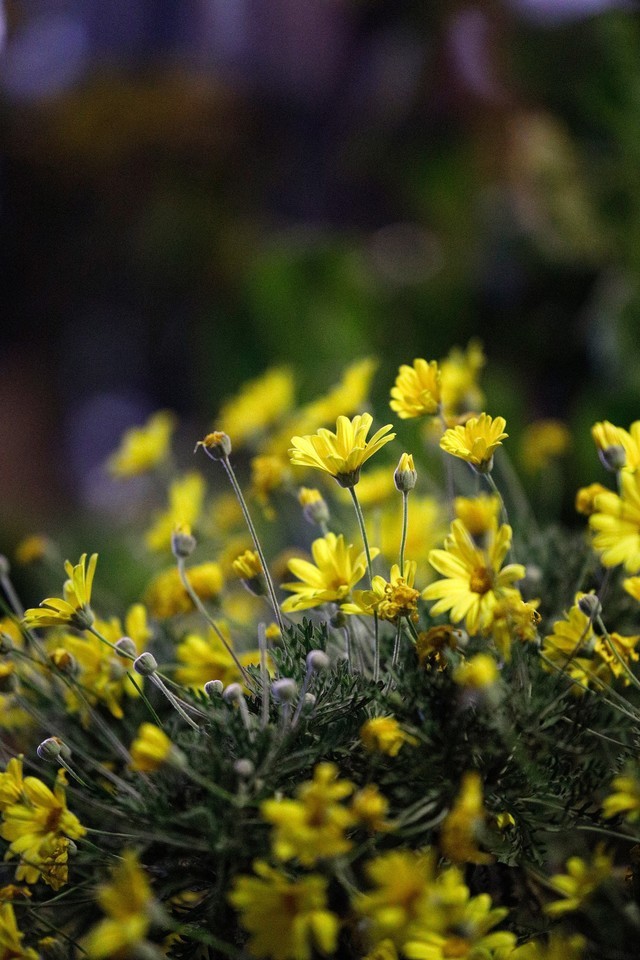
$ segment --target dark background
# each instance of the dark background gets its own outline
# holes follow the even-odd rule
[[[506,415],[510,429],[547,415],[567,419],[577,435],[571,482],[596,480],[588,427],[605,416],[625,426],[640,415],[640,22],[635,4],[587,0],[509,0],[480,2],[359,0],[5,0],[1,24],[0,107],[3,133],[0,172],[0,275],[3,284],[0,368],[0,532],[8,542],[52,518],[98,506],[101,465],[124,429],[162,406],[178,411],[189,443],[209,428],[221,400],[270,364],[286,360],[298,370],[302,400],[329,387],[351,359],[375,353],[382,359],[373,392],[382,417],[397,366],[419,355],[431,359],[477,335],[490,359],[484,381],[490,413]]]

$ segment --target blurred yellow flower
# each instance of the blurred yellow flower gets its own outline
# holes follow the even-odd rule
[[[23,565],[28,565],[39,561],[45,558],[51,549],[50,541],[45,536],[35,534],[22,539],[15,548],[15,559],[18,564]]]
[[[473,539],[480,538],[490,530],[497,523],[500,512],[500,499],[495,495],[481,494],[475,497],[469,498],[460,496],[455,498],[453,504],[456,519],[460,519]]]
[[[147,773],[156,771],[170,759],[174,747],[172,742],[161,729],[153,724],[146,722],[139,727],[137,735],[130,747],[131,760],[130,769]]]
[[[390,424],[381,428],[367,441],[367,435],[373,422],[372,416],[367,413],[356,416],[351,420],[343,416],[338,417],[335,433],[321,427],[317,434],[302,437],[296,436],[292,437],[292,447],[289,452],[292,464],[318,469],[333,476],[342,487],[353,487],[358,483],[361,466],[384,445],[394,439],[395,434],[389,434]]]
[[[12,904],[4,901],[0,906],[0,957],[4,960],[38,960],[39,956],[35,949],[23,947],[22,942],[24,935],[19,929]]]
[[[136,476],[152,469],[166,459],[169,452],[170,439],[176,425],[175,415],[168,411],[159,411],[150,417],[144,427],[136,427],[126,431],[122,438],[119,448],[107,459],[108,471],[116,478],[126,478]]]
[[[441,376],[437,362],[433,360],[428,362],[421,358],[416,358],[411,366],[405,364],[401,365],[391,392],[390,408],[402,419],[413,418],[426,415],[432,415],[438,413],[441,397]]]
[[[483,802],[482,782],[479,774],[474,771],[464,775],[456,798],[449,813],[443,822],[440,834],[440,848],[443,856],[456,863],[467,863],[485,864],[493,862],[493,856],[480,850],[478,846],[479,835],[487,817]]]
[[[180,665],[176,670],[176,680],[186,686],[202,688],[208,680],[221,680],[225,686],[233,682],[240,682],[241,678],[238,669],[231,656],[220,639],[212,629],[206,634],[188,633],[176,647],[176,656]],[[243,666],[258,664],[260,660],[259,650],[249,650],[237,655]],[[231,642],[226,624],[220,623],[219,628],[229,643]]]
[[[98,923],[81,942],[82,948],[92,960],[99,960],[132,954],[134,950],[142,944],[151,926],[155,903],[149,881],[134,852],[126,849],[113,871],[111,883],[99,886],[95,897],[107,917]]]
[[[416,746],[419,742],[415,737],[404,731],[396,719],[391,716],[380,716],[366,721],[360,729],[360,738],[365,749],[372,753],[379,752],[391,757],[396,757],[405,743],[411,746]]]
[[[506,422],[503,417],[493,418],[485,413],[481,413],[479,417],[470,419],[465,422],[445,431],[440,441],[440,447],[450,454],[466,461],[479,472],[487,472],[491,470],[495,451],[508,434],[504,433]]]
[[[173,567],[156,575],[147,587],[144,596],[144,601],[154,616],[163,619],[193,610],[193,604],[182,583],[177,569]],[[186,571],[187,578],[192,587],[201,600],[217,600],[222,590],[225,581],[220,566],[213,561],[189,567]]]
[[[576,511],[585,516],[590,516],[596,511],[596,499],[600,494],[610,492],[606,487],[599,483],[593,483],[585,487],[579,488],[576,493],[575,506]]]
[[[567,874],[557,874],[551,877],[550,882],[554,889],[561,894],[562,899],[546,904],[544,912],[554,917],[579,909],[595,890],[612,875],[613,860],[598,847],[594,853],[591,863],[577,857],[570,858],[566,863]]]
[[[409,519],[405,549],[406,554],[418,563],[420,571],[420,578],[424,584],[434,575],[428,563],[428,558],[432,549],[442,544],[448,527],[445,512],[440,502],[431,496],[417,496],[413,493],[409,508]],[[402,503],[396,492],[396,499],[382,509],[379,519],[379,535],[378,540],[382,555],[390,564],[397,560],[402,531]]]
[[[571,434],[567,426],[561,421],[553,419],[541,419],[530,424],[523,430],[520,442],[522,464],[528,472],[535,473],[547,469],[553,461],[567,453],[571,446],[572,441]]]
[[[488,654],[482,653],[477,653],[468,660],[463,661],[454,669],[453,676],[454,682],[465,688],[473,690],[481,690],[493,686],[499,678],[499,672],[494,658]]]
[[[399,849],[383,853],[365,864],[365,873],[372,886],[367,892],[355,894],[352,903],[356,916],[365,918],[369,921],[371,938],[375,943],[387,939],[399,946],[405,941],[408,932],[419,918],[429,915],[433,906],[431,895],[435,878],[435,855],[431,850],[417,851]]]
[[[253,439],[274,425],[285,416],[292,407],[294,395],[294,378],[291,370],[286,367],[270,368],[265,373],[244,385],[237,395],[227,400],[222,406],[217,421],[220,430],[229,435],[236,446],[240,446]]]
[[[236,879],[227,899],[240,914],[240,923],[250,935],[247,948],[252,957],[274,960],[310,960],[318,953],[331,956],[336,950],[339,927],[339,918],[327,909],[327,879],[321,875],[310,874],[293,881],[283,872],[262,861],[255,861],[253,865],[255,876],[240,875]]]
[[[167,510],[158,515],[150,528],[145,535],[145,541],[148,548],[153,551],[159,552],[171,547],[172,535],[177,528],[182,527],[189,532],[196,524],[201,514],[205,491],[205,482],[203,477],[198,471],[192,471],[171,482],[168,495],[169,503]]]
[[[464,352],[458,348],[453,348],[445,359],[440,362],[441,386],[441,399],[444,417],[448,420],[467,411],[476,411],[483,406],[484,397],[478,385],[478,377],[485,363],[485,357],[480,342],[472,339]]]
[[[273,519],[275,515],[270,500],[270,495],[288,484],[291,478],[291,472],[288,462],[280,456],[268,455],[259,455],[251,459],[251,491],[252,495],[262,507],[268,519]]]

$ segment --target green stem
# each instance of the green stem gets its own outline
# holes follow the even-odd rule
[[[500,504],[501,520],[502,524],[509,524],[509,519],[505,504],[502,496],[490,472],[489,473],[483,474],[492,493],[497,496]]]
[[[373,590],[372,583],[373,579],[372,560],[364,519],[361,507],[354,487],[349,487],[349,491],[351,495],[364,547],[367,565],[369,584],[369,588]],[[373,679],[376,683],[379,678],[380,658],[379,629],[377,613],[374,611],[374,648]]]
[[[150,678],[154,685],[159,689],[182,718],[187,723],[197,732],[201,732],[199,725],[189,716],[180,704],[178,700],[168,688],[157,674],[151,674]]]
[[[407,536],[408,520],[408,491],[403,491],[402,495],[403,499],[402,524],[402,529],[400,549],[399,560],[400,576],[404,578],[404,562]]]
[[[245,499],[230,462],[228,456],[221,461],[240,505],[247,525],[262,566],[274,612],[282,637],[283,642],[286,646],[285,628],[274,585],[257,533],[249,512]]]

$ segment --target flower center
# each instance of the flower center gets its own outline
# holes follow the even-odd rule
[[[469,949],[469,944],[467,940],[456,936],[449,938],[442,947],[442,955],[446,958],[462,958],[467,957]]]
[[[493,580],[492,573],[485,567],[478,567],[473,570],[470,579],[470,590],[478,594],[484,594],[491,590],[493,585]]]

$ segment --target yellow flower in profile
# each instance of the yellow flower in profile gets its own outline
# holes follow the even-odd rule
[[[23,790],[23,765],[22,756],[10,758],[3,773],[0,773],[0,810],[4,811],[8,807],[21,801]]]
[[[493,857],[479,849],[478,844],[479,835],[486,820],[487,814],[483,804],[482,782],[477,771],[464,774],[459,792],[449,813],[443,822],[440,834],[440,848],[444,857],[456,863],[468,863],[485,864],[493,862]]]
[[[353,487],[358,483],[361,466],[383,446],[395,438],[395,434],[389,434],[390,424],[381,428],[367,441],[367,435],[373,422],[372,415],[365,413],[354,417],[350,420],[344,416],[338,416],[335,433],[321,427],[317,434],[302,437],[296,436],[292,437],[292,447],[289,452],[292,464],[318,469],[334,477],[342,487]]]
[[[35,628],[51,626],[70,625],[81,630],[86,629],[93,621],[93,614],[90,607],[91,591],[98,557],[96,553],[92,554],[86,567],[86,553],[80,557],[79,563],[74,566],[67,560],[64,565],[68,578],[63,587],[64,598],[48,598],[42,601],[39,608],[26,609],[23,622],[28,628]]]
[[[136,854],[130,850],[125,850],[121,859],[113,870],[111,882],[98,887],[96,898],[106,917],[96,925],[82,941],[81,946],[91,960],[102,960],[119,956],[132,955],[134,950],[143,943],[152,924],[152,916],[156,906],[148,879],[140,865]]]
[[[167,763],[175,751],[173,743],[160,728],[151,723],[145,722],[139,727],[137,735],[130,747],[131,761],[131,769],[141,772],[154,772]]]
[[[253,439],[278,422],[292,407],[294,395],[294,378],[291,370],[286,367],[277,367],[268,370],[260,376],[245,384],[237,395],[227,400],[223,405],[217,419],[220,430],[232,437],[234,444],[240,446]]]
[[[464,621],[468,634],[474,634],[489,627],[493,619],[495,606],[501,599],[520,596],[513,583],[525,576],[525,568],[520,564],[509,564],[503,568],[502,564],[511,545],[512,530],[508,525],[495,526],[488,532],[485,546],[481,549],[476,545],[460,520],[453,520],[451,527],[451,532],[445,541],[444,550],[431,550],[430,561],[433,567],[446,578],[430,584],[422,593],[424,600],[438,600],[431,609],[432,616],[448,612],[453,623]]]
[[[629,431],[615,425],[608,421],[602,421],[594,424],[591,430],[592,437],[604,466],[608,469],[615,470],[622,468],[634,472],[640,465],[640,420],[631,424]]]
[[[597,640],[590,618],[577,605],[583,594],[578,592],[575,597],[575,603],[565,615],[554,623],[552,633],[543,639],[541,652],[551,665],[543,661],[543,668],[549,670],[555,667],[583,686],[587,686],[610,672],[600,658],[593,659]],[[580,687],[574,685],[573,692],[577,694],[581,692]]]
[[[331,956],[336,950],[339,927],[339,918],[327,909],[327,878],[313,873],[292,881],[283,871],[273,868],[263,861],[255,861],[253,865],[255,876],[240,875],[236,879],[227,899],[239,913],[241,926],[250,934],[247,950],[252,957],[274,960],[311,960],[317,952]]]
[[[33,948],[27,948],[22,945],[24,934],[19,930],[12,903],[5,902],[0,904],[0,960],[38,960],[39,955]]]
[[[145,425],[127,430],[123,436],[119,448],[107,459],[107,467],[112,476],[120,479],[136,476],[151,470],[168,457],[171,436],[176,426],[176,417],[170,411],[159,411],[150,417]]]
[[[351,849],[353,844],[344,834],[356,821],[354,814],[342,801],[353,793],[354,787],[350,781],[340,779],[336,764],[325,762],[316,765],[312,781],[303,782],[296,790],[296,799],[268,799],[261,804],[261,816],[273,825],[272,846],[274,855],[280,860],[286,861],[296,858],[303,866],[312,866],[320,859],[339,856]]]
[[[232,562],[232,567],[234,572],[239,579],[251,580],[260,576],[263,572],[262,565],[259,556],[255,550],[246,550]]]
[[[288,561],[289,569],[301,582],[282,583],[283,589],[293,592],[294,596],[287,598],[282,605],[283,612],[291,612],[318,606],[331,601],[340,603],[348,597],[353,586],[361,580],[366,571],[366,553],[351,545],[347,545],[342,534],[337,536],[330,532],[324,537],[316,539],[311,546],[314,563],[300,558],[293,558]],[[380,552],[375,548],[371,550],[372,560]]]
[[[589,525],[594,532],[593,547],[600,555],[603,566],[612,567],[622,563],[628,572],[634,574],[640,571],[640,471],[623,470],[620,474],[620,494],[608,491],[595,496],[595,509],[589,519]]]
[[[158,574],[149,584],[144,595],[145,602],[152,614],[160,619],[164,619],[193,610],[193,604],[181,581],[177,568],[173,567]],[[213,561],[189,567],[186,571],[187,578],[192,587],[201,600],[217,600],[224,585],[224,578],[220,566]]]
[[[441,386],[441,399],[444,416],[448,420],[466,411],[474,411],[482,408],[484,397],[478,385],[478,377],[485,363],[485,357],[480,342],[472,339],[464,352],[458,348],[453,348],[445,359],[440,362]]]
[[[477,471],[485,473],[491,471],[495,450],[508,435],[503,431],[507,423],[503,417],[493,418],[484,412],[478,417],[471,418],[464,423],[448,429],[444,433],[440,441],[440,447],[450,454],[466,461]]]
[[[419,742],[415,737],[404,731],[396,719],[391,716],[380,716],[366,721],[360,729],[360,738],[365,748],[370,752],[379,752],[392,757],[396,757],[405,743],[415,747]]]
[[[611,492],[600,483],[593,483],[585,487],[579,488],[576,493],[575,504],[575,508],[577,512],[587,517],[592,515],[596,509],[596,498],[601,494]]]
[[[418,618],[417,603],[421,593],[413,587],[417,564],[413,561],[405,561],[405,576],[400,576],[400,568],[396,563],[391,568],[389,581],[378,575],[373,577],[371,590],[356,590],[353,594],[353,603],[342,604],[342,609],[344,613],[372,615],[376,613],[380,619],[394,623],[405,617],[415,622]]]
[[[16,879],[30,884],[36,883],[39,878],[56,890],[67,881],[67,865],[69,841],[81,838],[86,834],[86,830],[75,815],[67,809],[65,788],[66,782],[64,770],[59,770],[53,792],[37,777],[27,777],[23,780],[20,800],[7,806],[2,812],[3,822],[0,828],[0,836],[10,844],[5,858],[19,857],[20,861],[16,871]]]
[[[404,364],[400,366],[391,394],[390,407],[402,419],[414,418],[420,416],[436,414],[439,409],[441,397],[441,376],[437,362],[433,360],[429,362],[420,358],[416,358],[411,366]]]
[[[551,916],[557,917],[569,912],[579,909],[590,896],[603,882],[612,876],[613,860],[598,847],[594,853],[591,864],[578,857],[572,857],[566,863],[566,874],[556,874],[550,878],[551,884],[556,891],[561,894],[562,899],[546,904],[545,912]]]
[[[500,509],[500,499],[495,495],[481,494],[475,497],[470,498],[459,496],[454,499],[453,506],[455,517],[463,523],[472,538],[477,539],[481,537],[489,531],[499,519]]]
[[[145,535],[145,543],[150,550],[159,552],[170,548],[174,531],[181,526],[188,532],[196,525],[201,514],[205,492],[205,482],[203,477],[198,471],[192,471],[171,482],[168,495],[169,503],[167,510],[158,515],[150,528]]]
[[[499,672],[494,658],[484,653],[477,653],[468,660],[461,662],[455,669],[453,675],[454,682],[465,688],[473,690],[482,690],[493,686],[499,678]]]
[[[635,776],[627,775],[622,775],[615,778],[611,784],[613,792],[606,797],[602,803],[603,817],[610,818],[623,814],[627,822],[636,822],[640,817],[640,782]]]
[[[521,460],[524,467],[528,472],[533,473],[545,470],[556,460],[568,452],[572,444],[571,434],[567,426],[561,421],[554,419],[542,419],[529,424],[523,431],[520,442],[521,450]]]
[[[519,595],[506,597],[498,602],[494,608],[492,621],[490,629],[490,635],[500,656],[506,661],[510,662],[512,642],[517,639],[521,644],[537,642],[538,636],[537,626],[541,622],[541,617],[536,608],[539,601],[526,602]]]

